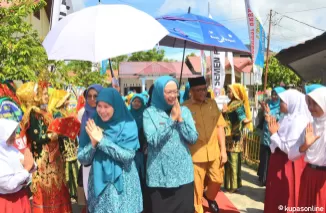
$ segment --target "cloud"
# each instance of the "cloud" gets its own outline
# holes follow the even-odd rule
[[[163,14],[183,11],[187,11],[187,7],[191,6],[193,11],[201,15],[207,15],[207,3],[210,1],[210,10],[212,15],[215,20],[219,21],[231,30],[242,39],[245,43],[249,43],[245,6],[244,0],[190,0],[165,0],[158,11]],[[326,30],[326,9],[315,10],[300,12],[294,12],[296,11],[300,11],[323,7],[326,7],[326,0],[274,0],[251,0],[251,7],[259,14],[256,14],[264,25],[265,30],[267,35],[268,29],[268,20],[267,18],[270,10],[272,10],[316,27]],[[273,22],[271,34],[271,47],[276,50],[301,43],[314,37],[322,33],[322,31],[314,29],[278,14],[273,13]]]
[[[165,0],[164,2],[159,9],[158,13],[160,14],[158,15],[162,15],[170,13],[184,11],[185,13],[188,9],[188,7],[194,8],[197,7],[197,0]]]
[[[183,49],[181,48],[176,48],[164,47],[160,47],[165,50],[165,58],[170,59],[176,60],[178,61],[182,61],[183,51]],[[196,50],[194,50],[186,49],[185,53],[185,57],[190,54],[193,53],[194,53],[198,56],[200,55],[200,51]]]

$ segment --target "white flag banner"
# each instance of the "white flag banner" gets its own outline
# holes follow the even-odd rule
[[[231,84],[237,83],[235,81],[235,75],[234,66],[233,53],[231,52],[227,52],[227,57],[231,67]]]
[[[207,67],[206,60],[206,56],[204,50],[201,50],[201,71],[202,77],[203,75],[206,79],[206,68],[207,70],[206,65]]]
[[[225,52],[212,51],[211,54],[211,58],[212,72],[211,70],[212,76],[212,89],[214,93],[215,97],[217,97],[221,94],[221,90],[222,90],[224,86],[225,74]]]
[[[256,17],[258,17],[258,13],[251,7],[250,0],[245,0],[246,9],[248,25],[249,34],[251,47],[251,50],[253,66],[254,82],[257,84],[261,85],[262,83],[262,76],[264,64],[265,50],[265,32],[263,26],[262,27],[260,20]]]
[[[84,1],[82,0],[53,0],[52,11],[51,24],[51,28],[59,21],[66,16],[72,13],[80,10],[84,8],[85,8]]]

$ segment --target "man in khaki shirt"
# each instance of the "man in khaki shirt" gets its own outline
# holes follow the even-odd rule
[[[198,77],[200,78],[189,79],[190,87],[190,91],[192,95],[192,99],[185,102],[184,106],[188,107],[192,114],[199,136],[197,142],[194,144],[189,146],[192,156],[194,167],[194,179],[195,189],[194,196],[196,213],[203,213],[202,199],[203,195],[208,202],[211,212],[216,213],[220,211],[215,199],[223,181],[224,170],[223,167],[227,160],[227,157],[225,145],[225,135],[224,128],[226,124],[224,119],[216,104],[215,100],[206,98],[207,90],[206,82],[204,77]]]

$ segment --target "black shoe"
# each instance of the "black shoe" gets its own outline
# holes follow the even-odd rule
[[[214,199],[213,201],[211,200],[206,197],[206,196],[204,192],[204,197],[207,201],[210,209],[212,213],[218,213],[219,211],[219,207],[216,201]]]

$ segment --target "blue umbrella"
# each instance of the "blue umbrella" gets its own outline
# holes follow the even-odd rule
[[[187,48],[194,49],[214,51],[214,50],[221,51],[238,52],[251,54],[247,48],[237,36],[231,31],[221,24],[207,17],[189,13],[184,14],[173,16],[163,16],[156,19],[169,31],[169,35],[164,38],[160,41],[160,45],[164,46],[184,48],[184,41],[187,41]]]
[[[164,46],[173,47],[184,48],[183,57],[183,63],[184,59],[185,48],[202,50],[215,51],[220,51],[246,53],[250,56],[250,52],[247,48],[235,34],[231,31],[221,24],[207,17],[202,16],[190,13],[190,7],[187,14],[183,14],[171,16],[163,16],[156,19],[169,31],[169,35],[168,35],[160,41],[160,45]],[[181,84],[181,75],[180,77],[180,86]],[[182,76],[182,69],[181,74]]]

